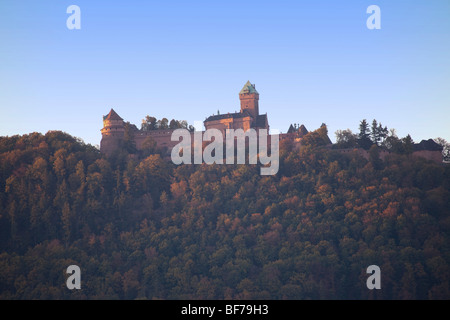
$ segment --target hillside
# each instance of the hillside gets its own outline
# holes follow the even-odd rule
[[[312,145],[294,149],[288,142],[280,145],[280,170],[276,176],[261,176],[257,165],[173,165],[156,154],[145,157],[128,157],[126,150],[107,158],[94,148],[61,131],[0,138],[0,299],[355,299],[450,299],[450,167],[405,154],[391,154],[382,161],[373,153],[368,160],[357,153],[345,153]],[[366,267],[374,264],[381,267],[383,289],[370,291],[366,286]],[[82,289],[70,291],[66,286],[66,268],[73,264],[80,266],[82,274]]]

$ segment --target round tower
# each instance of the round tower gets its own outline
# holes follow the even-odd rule
[[[103,119],[103,127],[101,130],[102,136],[112,136],[123,137],[125,129],[124,128],[124,122],[122,118],[112,109],[111,110],[108,115],[104,116]]]
[[[110,153],[119,147],[122,140],[124,136],[125,130],[125,125],[123,120],[112,108],[108,115],[103,117],[103,128],[101,129],[102,139],[100,145],[100,151],[103,153]]]

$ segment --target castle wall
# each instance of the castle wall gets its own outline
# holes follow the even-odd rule
[[[222,120],[218,120],[205,122],[205,128],[206,130],[213,129],[213,128],[222,131],[222,134],[224,134],[226,129],[228,129],[228,124],[233,122],[233,119],[224,119]]]
[[[103,135],[101,140],[100,143],[100,151],[105,154],[110,155],[116,150],[119,149],[123,139],[123,135],[122,137],[111,135]]]
[[[207,130],[212,128],[216,129],[221,130],[223,135],[225,135],[226,129],[232,129],[236,130],[238,129],[242,129],[246,131],[251,128],[251,118],[249,117],[246,117],[242,118],[233,118],[217,120],[205,122],[205,127]]]
[[[247,117],[245,118],[236,119],[233,124],[233,129],[242,129],[245,131],[249,130],[251,126],[251,118]]]
[[[135,140],[137,149],[142,149],[143,144],[148,137],[150,137],[156,142],[158,147],[168,147],[166,148],[171,149],[179,142],[175,141],[171,141],[171,136],[174,130],[175,129],[168,129],[164,130],[159,130],[143,131],[136,134],[135,135]]]

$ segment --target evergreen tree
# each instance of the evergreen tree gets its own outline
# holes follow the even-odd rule
[[[129,153],[132,154],[136,153],[137,151],[135,140],[135,136],[134,131],[132,125],[128,122],[126,123],[125,124],[125,129],[123,143],[124,150]]]
[[[370,138],[370,133],[369,126],[365,118],[360,123],[359,129],[358,140],[358,145],[362,148],[368,150],[369,150],[372,144],[373,144],[371,139]]]
[[[409,134],[404,138],[402,139],[403,147],[403,153],[406,154],[411,154],[414,150],[414,142],[410,135]]]
[[[374,119],[372,123],[371,132],[371,136],[372,142],[378,146],[379,146],[383,143],[386,138],[388,134],[388,130],[387,127],[383,127],[381,123],[378,124],[376,119]]]

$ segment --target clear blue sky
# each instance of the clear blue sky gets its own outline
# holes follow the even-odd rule
[[[255,83],[260,95],[260,113],[268,113],[271,128],[286,132],[290,123],[304,124],[311,131],[324,123],[328,124],[330,139],[335,140],[335,130],[349,128],[356,133],[361,119],[377,120],[390,128],[395,128],[400,138],[410,133],[415,141],[439,137],[450,140],[450,1],[442,0],[299,1],[233,1],[170,1],[0,0],[0,136],[60,130],[81,138],[88,143],[99,144],[101,137],[102,118],[112,107],[126,120],[139,125],[147,114],[160,118],[186,120],[190,123],[204,119],[218,110],[222,113],[239,111],[238,93],[247,80]],[[81,7],[81,30],[70,30],[66,28],[67,8],[71,3]],[[373,3],[381,7],[381,30],[367,30],[367,7]]]

